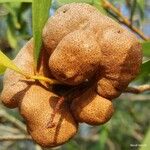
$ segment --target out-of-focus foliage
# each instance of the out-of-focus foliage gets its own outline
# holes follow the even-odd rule
[[[113,117],[107,124],[96,127],[86,126],[88,125],[82,125],[78,134],[74,139],[57,149],[62,150],[128,150],[130,149],[149,150],[150,146],[149,144],[150,138],[150,112],[149,114],[150,106],[150,92],[146,92],[138,95],[132,94],[122,94],[118,99],[114,101],[116,111]],[[6,54],[13,58],[25,42],[32,36],[31,3],[6,3],[0,5],[0,48],[3,49]],[[150,36],[150,1],[140,0],[109,0],[116,8],[120,9],[123,14],[128,17],[132,24],[142,30],[146,35]],[[130,84],[133,85],[150,84],[150,41],[142,41],[143,53],[144,56],[143,61],[144,63],[141,69],[141,74]],[[0,142],[0,150],[8,149],[9,150],[24,150],[29,149],[31,150],[38,149],[37,145],[31,141],[12,141],[10,142]],[[96,7],[102,11],[103,9],[101,4],[101,0],[53,0],[51,14],[53,14],[58,7],[67,3],[74,2],[85,2],[90,4]],[[17,130],[8,120],[4,119],[0,112],[0,136],[9,134],[7,131],[9,126],[15,128],[14,131]],[[23,122],[22,118],[20,118],[18,111],[5,109],[7,112],[18,119]],[[8,0],[0,0],[0,4],[3,1],[7,2]],[[25,1],[31,2],[31,0],[20,0],[20,1]],[[5,127],[5,131],[2,127],[4,123]],[[11,0],[12,1],[19,1],[19,0]],[[2,82],[2,76],[1,79]]]
[[[26,2],[27,4],[27,2],[31,3],[33,1],[31,0],[0,0],[0,3],[5,3],[10,2],[8,3],[12,2],[10,3],[14,2],[12,3],[17,2]]]
[[[141,70],[139,76],[138,75],[137,80],[146,78],[147,76],[148,78],[148,82],[150,78],[150,60],[148,60],[142,64]]]
[[[149,150],[149,146],[148,148],[147,143],[149,143],[150,139],[150,127],[147,133],[143,142],[143,147],[139,150]]]
[[[150,41],[144,41],[146,42],[142,42],[143,54],[145,56],[150,57]]]
[[[3,10],[3,15],[0,16],[1,21],[0,24],[0,29],[1,27],[0,34],[0,48],[6,51],[13,50],[17,53],[17,52],[24,43],[24,42],[30,38],[31,34],[31,15],[28,15],[32,13],[31,12],[30,5],[32,4],[26,3],[4,3],[0,5],[0,10]],[[5,12],[7,13],[4,13]]]
[[[130,11],[130,18],[131,22],[133,22],[133,18],[135,14],[138,14],[139,15],[141,20],[145,19],[144,18],[144,14],[145,4],[145,0],[126,0],[127,6],[129,7]]]

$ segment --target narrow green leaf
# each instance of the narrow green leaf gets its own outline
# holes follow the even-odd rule
[[[144,15],[145,7],[145,0],[137,0],[137,4],[140,14],[141,19],[144,19]]]
[[[1,65],[0,66],[0,75],[4,74],[4,73],[6,69],[6,67]]]
[[[144,71],[150,72],[150,60],[148,60],[142,64],[141,72],[146,72]]]
[[[135,13],[137,4],[137,0],[132,0],[134,1],[130,3],[132,3],[131,8],[130,18],[131,24],[133,22],[133,18]]]
[[[141,78],[148,77],[150,74],[150,60],[149,60],[145,62],[144,62],[141,67],[141,70],[139,76],[135,79],[137,80]]]
[[[0,74],[3,74],[6,69],[7,68],[11,69],[24,76],[29,79],[39,80],[47,82],[51,84],[61,84],[59,81],[48,78],[44,76],[35,75],[31,75],[27,73],[22,71],[21,69],[16,66],[14,62],[7,57],[4,53],[2,53],[1,49],[0,51]]]
[[[15,35],[14,31],[11,26],[8,26],[7,31],[7,38],[9,43],[11,47],[11,48],[15,49],[17,46],[17,37]]]
[[[108,137],[108,131],[107,126],[102,126],[101,129],[101,131],[99,135],[99,149],[103,149],[101,150],[105,149],[106,145],[106,141]]]
[[[137,2],[140,6],[142,9],[143,11],[145,7],[145,0],[137,0]]]
[[[146,41],[142,43],[140,44],[142,44],[142,48],[144,56],[146,56],[150,57],[150,41]]]
[[[100,12],[106,14],[106,10],[103,8],[102,4],[102,0],[93,0],[93,4],[92,5],[96,7]]]
[[[14,2],[27,2],[31,3],[33,1],[31,0],[0,0],[0,4],[1,3]]]
[[[13,3],[10,4],[6,3],[8,4],[3,4],[3,5],[8,11],[10,15],[10,17],[12,21],[11,23],[9,19],[8,21],[10,25],[11,24],[13,23],[16,29],[20,29],[20,27],[21,27],[17,17],[17,10],[16,12],[17,9],[15,8],[20,8],[21,4],[22,3],[17,3],[17,5],[13,5],[16,3],[11,4]],[[11,29],[11,26],[10,27]]]
[[[32,7],[32,15],[33,19],[32,17],[33,25],[33,30],[34,46],[35,44],[34,48],[34,52],[35,66],[37,66],[37,64],[39,57],[40,51],[42,44],[42,31],[46,21],[47,21],[49,15],[49,11],[51,4],[51,0],[33,0]]]
[[[24,75],[24,73],[15,65],[13,61],[8,58],[5,54],[4,55],[0,49],[0,72],[1,74],[4,73],[4,72],[6,69],[7,68],[11,69],[19,73]]]
[[[140,150],[149,150],[150,146],[150,127],[145,137],[143,142],[141,142],[143,143],[139,145],[141,146]]]

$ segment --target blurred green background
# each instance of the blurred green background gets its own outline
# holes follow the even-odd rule
[[[60,147],[54,148],[61,150],[131,150],[129,149],[138,150],[150,150],[150,91],[139,94],[134,94],[124,93],[117,99],[113,101],[116,109],[115,113],[111,120],[107,123],[103,125],[94,127],[85,124],[81,125],[80,129],[77,136],[69,142]],[[8,56],[13,59],[16,55],[20,49],[32,36],[32,16],[31,3],[0,3],[0,49]],[[110,2],[117,8],[121,11],[123,15],[127,17],[133,25],[137,27],[139,30],[143,31],[145,35],[150,37],[150,0],[111,0]],[[7,109],[0,103],[0,136],[17,135],[21,133],[15,124],[10,119],[16,118],[18,122],[25,123],[21,117],[16,109],[12,110]],[[37,145],[31,140],[12,140],[10,141],[0,141],[0,150],[41,150],[42,148]],[[53,15],[56,9],[62,5],[66,3],[72,2],[74,0],[52,0],[52,6],[50,11],[50,15]],[[150,84],[150,77],[143,75],[131,83],[131,85],[135,85]],[[142,41],[144,49],[144,56],[143,60],[148,60],[150,57],[150,41],[146,42],[139,38],[140,41]],[[101,10],[102,9],[98,0],[81,0],[96,7]],[[1,91],[3,86],[2,84],[3,76],[0,76],[0,89]],[[111,17],[115,19],[114,15],[110,15],[107,10],[105,13]],[[150,66],[147,66],[147,71],[150,72]],[[82,1],[78,0],[74,2],[80,2]]]

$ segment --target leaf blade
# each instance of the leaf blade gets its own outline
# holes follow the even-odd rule
[[[144,18],[144,14],[145,4],[145,0],[137,0],[137,5],[139,10],[140,16],[143,21]]]
[[[149,130],[148,130],[144,139],[141,145],[142,145],[140,149],[141,150],[149,150],[150,144],[149,145],[150,137],[150,127]]]
[[[0,66],[0,75],[3,75],[6,69],[6,67],[1,65]]]
[[[142,44],[142,48],[144,56],[146,56],[150,57],[150,41],[145,41],[140,44]]]
[[[149,60],[147,61],[146,61],[142,64],[140,73],[137,77],[136,80],[147,77],[150,75],[150,60]]]
[[[24,2],[31,3],[33,1],[31,0],[0,0],[0,3],[8,3],[12,2],[10,3],[15,2]]]
[[[8,68],[14,70],[19,73],[21,74],[25,74],[15,65],[15,63],[11,60],[0,50],[0,73],[3,74],[7,67]]]
[[[49,15],[49,11],[51,4],[51,0],[33,0],[32,7],[32,14],[33,32],[34,45],[34,53],[35,67],[37,67],[38,59],[39,59],[40,51],[42,44],[42,30],[47,20]]]

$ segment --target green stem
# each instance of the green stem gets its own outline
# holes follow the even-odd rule
[[[30,76],[30,80],[31,79],[39,80],[47,82],[51,84],[62,84],[60,82],[54,79],[51,79],[44,76],[34,75],[36,76]]]

